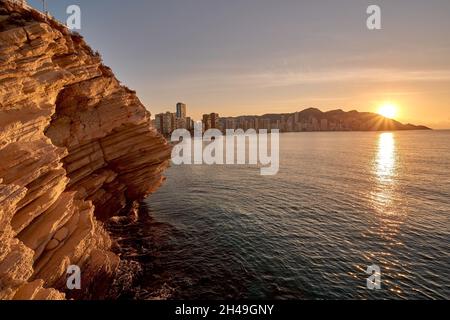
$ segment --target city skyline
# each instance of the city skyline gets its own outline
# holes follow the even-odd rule
[[[229,130],[242,130],[248,133],[252,130],[259,132],[263,130],[283,132],[303,132],[326,131],[386,131],[409,130],[430,130],[426,126],[410,124],[403,124],[395,120],[394,117],[397,111],[395,106],[390,104],[382,106],[378,113],[352,111],[346,112],[340,109],[323,112],[316,108],[307,108],[303,110],[291,113],[256,115],[242,115],[235,117],[221,117],[218,113],[214,112],[204,114],[199,122],[188,115],[188,108],[186,103],[178,102],[175,107],[175,112],[167,111],[156,115],[152,122],[157,131],[166,137],[170,137],[176,129],[184,129],[188,131],[192,134],[200,127],[196,126],[201,123],[201,129],[203,133],[211,129],[219,129],[223,134],[227,134]]]
[[[437,129],[450,128],[450,60],[450,40],[447,34],[450,27],[446,14],[450,9],[450,3],[444,0],[422,1],[376,1],[382,10],[382,30],[371,31],[366,28],[366,9],[370,1],[345,0],[338,3],[322,2],[286,1],[280,6],[278,1],[250,1],[228,4],[200,0],[190,1],[134,1],[132,6],[124,6],[122,1],[114,0],[78,1],[82,11],[82,28],[79,32],[102,54],[106,64],[114,69],[123,83],[136,91],[144,105],[154,114],[162,113],[175,100],[187,101],[192,105],[191,114],[197,120],[210,109],[230,117],[243,114],[260,115],[271,112],[280,113],[294,112],[307,107],[315,107],[325,111],[336,109],[376,112],[382,104],[391,103],[398,105],[396,119],[402,122],[422,124]],[[49,11],[61,21],[65,21],[68,0],[48,1]],[[41,8],[40,0],[29,0],[30,5]]]

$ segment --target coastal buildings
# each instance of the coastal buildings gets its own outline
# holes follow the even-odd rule
[[[309,108],[302,111],[288,114],[269,114],[261,116],[246,116],[223,118],[221,119],[222,129],[240,129],[244,130],[253,129],[257,131],[263,129],[270,131],[276,129],[281,132],[324,131],[345,131],[358,130],[362,129],[360,116],[351,112],[347,113],[341,110],[335,110],[327,112],[323,112],[314,108]],[[353,120],[354,116],[359,118]]]
[[[282,132],[345,131],[370,131],[379,130],[379,128],[390,128],[401,127],[401,124],[373,113],[362,113],[354,111],[345,112],[341,109],[324,112],[314,108],[309,108],[302,111],[288,114],[268,114],[261,116],[220,117],[218,113],[212,113],[204,114],[201,119],[201,123],[204,131],[211,129],[218,129],[225,133],[228,130],[236,130],[240,129],[246,131],[250,129],[258,130],[278,130]],[[193,132],[194,126],[194,122],[192,118],[187,116],[187,109],[186,105],[182,103],[178,103],[176,107],[176,113],[169,112],[157,115],[155,119],[155,127],[166,136],[170,135],[175,129],[186,129]]]
[[[269,131],[277,129],[281,132],[301,132],[324,131],[339,131],[368,130],[358,121],[354,120],[350,117],[342,118],[343,113],[336,111],[324,113],[312,108],[290,114],[274,114],[262,116],[247,116],[220,118],[219,113],[213,113],[203,114],[201,121],[204,132],[210,129],[218,129],[222,131],[241,129],[245,131],[252,129],[257,131],[265,129]],[[177,103],[175,113],[168,112],[156,115],[154,122],[159,132],[168,137],[175,129],[186,129],[192,132],[194,128],[194,122],[192,118],[187,116],[187,106],[183,103]]]
[[[165,113],[157,114],[155,117],[155,126],[159,133],[160,133],[166,136],[172,133],[176,126],[176,113],[167,112]]]
[[[169,136],[174,130],[178,129],[182,129],[193,130],[193,125],[194,127],[193,121],[191,117],[187,117],[187,108],[186,104],[182,103],[177,103],[176,107],[176,111],[177,112],[173,113],[169,111],[165,113],[156,114],[154,124],[155,122],[155,127],[159,132],[165,136]]]
[[[210,129],[222,129],[223,127],[220,123],[220,118],[218,113],[213,113],[209,114],[204,114],[202,118],[202,120],[204,131],[206,131]]]

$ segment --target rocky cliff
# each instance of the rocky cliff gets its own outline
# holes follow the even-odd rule
[[[80,36],[70,32],[54,20],[46,18],[34,10],[0,0],[0,299],[64,299],[66,289],[66,269],[70,264],[81,267],[83,288],[91,286],[94,278],[114,273],[120,259],[110,251],[111,240],[102,223],[131,203],[142,198],[157,188],[163,180],[162,174],[168,163],[170,148],[164,139],[150,126],[150,114],[140,102],[133,91],[121,85],[109,68],[103,65],[100,56],[92,51]]]

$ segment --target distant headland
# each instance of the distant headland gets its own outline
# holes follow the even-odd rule
[[[385,131],[408,130],[431,130],[430,128],[421,125],[403,124],[395,120],[387,118],[375,113],[369,112],[359,112],[355,110],[347,112],[340,109],[324,112],[316,108],[308,108],[301,111],[292,113],[274,114],[267,114],[260,116],[249,116],[227,117],[220,119],[220,123],[226,128],[257,129],[278,129],[282,132],[322,131]]]

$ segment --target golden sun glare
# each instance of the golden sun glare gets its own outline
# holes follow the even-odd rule
[[[385,103],[381,105],[380,106],[377,113],[386,118],[392,119],[396,117],[397,113],[397,107],[395,104],[391,103]]]

